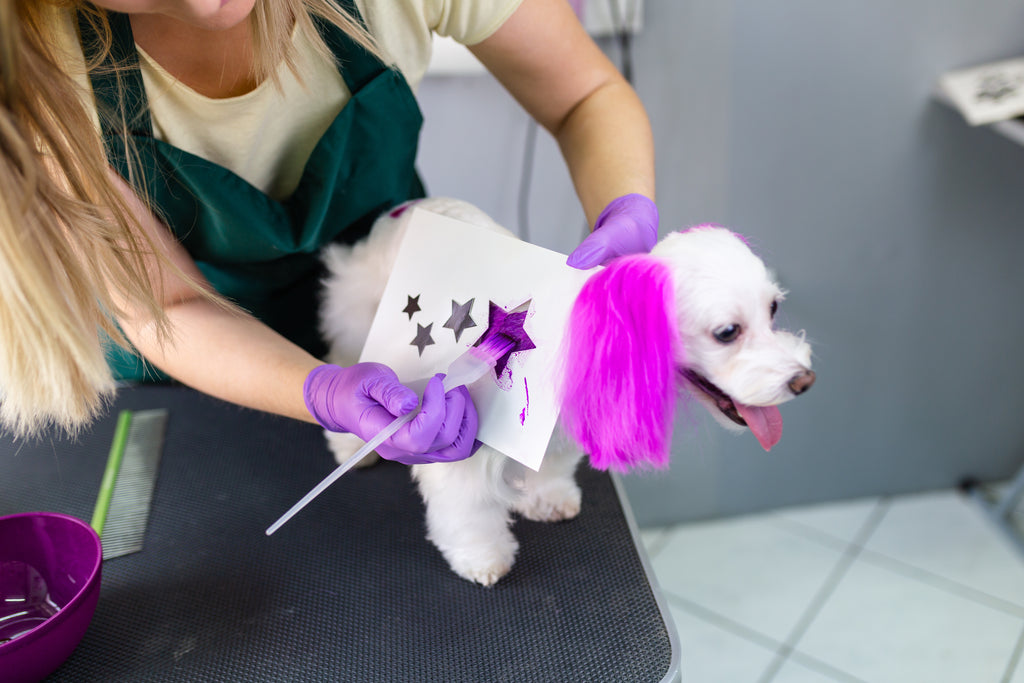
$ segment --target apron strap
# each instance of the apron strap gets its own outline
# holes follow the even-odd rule
[[[129,16],[122,13],[108,12],[112,37],[110,50],[101,64],[89,71],[89,76],[97,103],[97,107],[102,133],[106,136],[123,136],[125,126],[129,135],[153,138],[152,127],[148,109],[148,102],[139,65],[139,58],[134,43]],[[78,22],[84,55],[88,64],[103,49],[103,42],[92,23],[79,11]]]
[[[333,24],[315,15],[313,21],[320,35],[337,60],[339,70],[350,92],[354,93],[370,82],[375,77],[389,68],[379,59],[373,55]],[[337,0],[340,7],[352,18],[365,28],[367,28],[354,0]]]

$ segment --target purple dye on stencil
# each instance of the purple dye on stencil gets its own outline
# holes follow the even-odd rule
[[[524,376],[524,385],[526,401],[526,404],[520,414],[520,421],[521,425],[525,426],[525,421],[527,416],[529,412],[529,393],[528,384],[526,379]]]
[[[487,330],[481,338],[481,342],[490,335],[501,334],[514,341],[512,349],[500,357],[495,365],[495,374],[500,377],[505,370],[511,354],[536,348],[535,344],[525,331],[523,326],[526,320],[528,311],[510,313],[490,300],[489,305],[489,325]]]
[[[514,383],[514,379],[512,375],[512,370],[510,367],[506,367],[504,371],[500,375],[496,375],[495,379],[496,385],[499,389],[505,392],[508,392],[512,390]]]

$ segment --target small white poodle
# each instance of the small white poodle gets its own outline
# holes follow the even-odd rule
[[[428,536],[458,575],[489,587],[511,570],[519,544],[510,529],[512,512],[537,521],[567,520],[579,514],[582,493],[573,479],[577,463],[585,452],[594,468],[624,471],[635,467],[667,465],[676,400],[683,393],[698,399],[724,427],[740,431],[747,427],[767,450],[781,437],[782,421],[776,406],[806,391],[814,383],[810,347],[801,336],[773,329],[773,320],[783,292],[741,237],[723,227],[704,225],[668,235],[647,255],[620,258],[592,275],[577,298],[566,333],[564,377],[560,378],[561,427],[552,439],[538,473],[484,445],[473,457],[459,462],[413,466],[412,473],[425,502]],[[330,345],[329,362],[347,366],[358,361],[410,215],[402,206],[378,219],[367,239],[353,246],[330,246],[323,254],[328,269],[321,311],[321,331]],[[476,207],[456,199],[420,199],[416,207],[510,235]],[[340,464],[363,444],[356,436],[326,432],[328,444]]]

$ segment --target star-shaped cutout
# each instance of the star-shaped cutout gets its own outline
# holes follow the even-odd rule
[[[518,307],[512,312],[508,312],[490,300],[489,305],[489,323],[488,330],[482,335],[481,340],[487,338],[490,334],[499,333],[513,340],[514,344],[512,348],[498,359],[495,365],[496,376],[500,377],[508,363],[511,354],[537,348],[524,329],[529,301]]]
[[[418,301],[421,295],[414,296],[407,296],[408,301],[407,305],[402,312],[407,313],[410,321],[415,313],[421,310]]]
[[[433,322],[424,327],[423,325],[417,324],[417,333],[415,338],[409,344],[417,347],[419,354],[421,357],[426,346],[435,344],[430,335]]]
[[[452,314],[446,323],[442,326],[453,330],[456,342],[458,342],[463,331],[468,328],[473,327],[477,325],[469,315],[476,298],[459,305],[456,301],[452,300]]]

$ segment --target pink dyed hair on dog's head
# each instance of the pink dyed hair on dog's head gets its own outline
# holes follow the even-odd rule
[[[668,464],[677,392],[677,367],[683,360],[676,319],[674,291],[670,267],[654,257],[646,255],[619,258],[587,280],[571,311],[563,353],[562,420],[568,434],[588,453],[594,468],[621,471],[647,466],[662,468]]]

